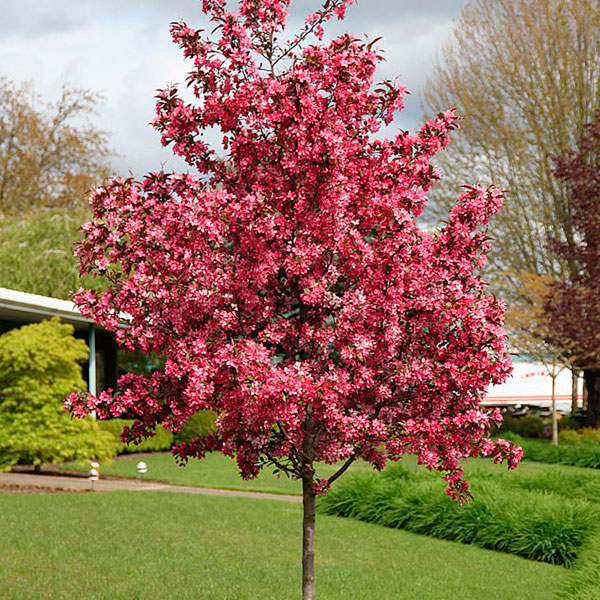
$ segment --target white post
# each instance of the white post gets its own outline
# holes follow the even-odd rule
[[[95,327],[93,323],[89,324],[89,339],[88,343],[89,347],[89,358],[88,381],[88,391],[95,396],[97,392],[96,381],[96,344]]]
[[[552,369],[552,389],[551,393],[552,409],[552,444],[556,446],[558,443],[558,423],[556,403],[556,378],[558,374],[556,372],[556,358],[557,357],[553,356]]]

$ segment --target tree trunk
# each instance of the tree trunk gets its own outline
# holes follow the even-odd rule
[[[555,367],[553,363],[552,380],[552,393],[551,397],[552,405],[552,444],[556,446],[558,445],[558,424],[556,404],[556,379],[557,375],[555,371]]]
[[[579,374],[579,370],[573,367],[572,372],[572,379],[571,402],[571,411],[572,415],[576,414],[578,410],[578,390]]]
[[[600,368],[592,368],[588,369],[584,369],[583,372],[584,379],[587,392],[587,414],[586,425],[596,428],[600,425]]]
[[[302,596],[303,600],[315,600],[314,548],[315,528],[315,494],[312,487],[312,479],[306,477],[302,479],[303,485],[303,560],[302,558],[303,571]]]

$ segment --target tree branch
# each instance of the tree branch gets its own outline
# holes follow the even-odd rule
[[[349,458],[339,470],[327,479],[327,482],[329,486],[343,474],[351,465],[357,458],[353,456]]]

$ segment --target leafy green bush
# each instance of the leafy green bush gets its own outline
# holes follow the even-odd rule
[[[139,444],[126,444],[121,441],[121,432],[125,426],[131,426],[134,421],[125,419],[111,419],[113,420],[98,421],[99,427],[104,431],[111,433],[115,441],[118,454],[125,454],[141,452],[153,452],[169,450],[173,443],[173,434],[169,431],[160,426],[157,427],[153,437],[148,438]]]
[[[174,441],[177,445],[182,442],[187,441],[200,436],[204,436],[215,431],[215,426],[216,414],[212,411],[199,411],[193,415],[183,426],[179,432],[175,433],[174,437]]]
[[[124,427],[133,425],[133,420],[121,419],[114,419],[98,422],[101,429],[111,433],[114,437],[117,444],[117,454],[124,454],[142,452],[152,452],[170,450],[173,444],[177,444],[215,431],[215,413],[211,411],[200,411],[195,414],[185,423],[180,431],[174,434],[160,426],[157,427],[154,436],[145,440],[140,444],[126,444],[121,441],[121,433]]]
[[[527,415],[520,417],[512,417],[508,415],[504,417],[504,418],[500,428],[499,427],[499,432],[503,432],[510,431],[522,436],[532,438],[539,438],[544,437],[544,430],[545,426],[548,422],[548,420],[536,415]]]
[[[548,428],[551,427],[552,422],[550,418],[533,415],[527,415],[520,417],[512,417],[506,414],[500,427],[494,432],[502,436],[506,432],[512,432],[527,438],[542,438],[547,437]],[[577,429],[581,426],[578,420],[570,415],[565,415],[558,422],[558,426],[559,432],[565,432]]]
[[[583,418],[580,416],[575,416],[571,414],[567,414],[562,417],[558,422],[559,431],[574,430],[581,428]]]
[[[580,444],[582,440],[582,436],[576,431],[568,429],[569,430],[560,431],[558,436],[559,444]]]
[[[572,564],[586,536],[594,528],[599,512],[588,502],[547,494],[509,489],[497,482],[481,480],[474,487],[475,498],[469,507],[462,507],[441,492],[439,479],[428,474],[416,474],[395,466],[378,475],[356,475],[338,484],[318,501],[319,510],[327,514],[349,517],[390,527],[463,543],[470,543],[486,548],[513,554],[538,561],[567,566]]]
[[[580,444],[584,441],[600,444],[600,432],[598,429],[590,428],[584,428],[579,432],[572,430],[567,430],[559,432],[559,443],[564,443],[574,445]]]
[[[116,449],[113,437],[100,430],[93,419],[72,419],[63,408],[63,400],[70,392],[85,389],[85,383],[82,378],[80,365],[87,357],[86,343],[73,337],[73,326],[66,324],[61,324],[57,318],[12,330],[0,336],[0,468],[6,469],[17,463],[38,465],[76,460],[108,460],[115,454]]]
[[[598,443],[600,444],[600,430],[592,428],[584,428],[581,432],[581,437],[583,441],[588,441]]]

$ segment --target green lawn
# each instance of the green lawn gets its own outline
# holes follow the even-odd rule
[[[300,482],[291,480],[283,476],[278,479],[268,470],[264,470],[256,480],[244,481],[240,478],[236,463],[219,453],[209,454],[204,460],[190,460],[186,467],[178,467],[170,453],[157,453],[141,457],[135,454],[118,457],[111,466],[102,465],[101,470],[102,475],[117,475],[129,477],[139,477],[135,465],[142,459],[148,464],[148,472],[144,478],[166,481],[176,485],[184,485],[278,493],[301,494]],[[565,489],[566,494],[577,493],[582,481],[595,482],[600,488],[600,471],[596,470],[532,462],[524,462],[514,471],[508,471],[506,465],[494,465],[490,459],[475,459],[466,462],[465,469],[475,479],[485,477],[499,477],[509,485],[545,477],[556,477],[573,482],[574,490]],[[357,462],[350,468],[349,473],[356,472],[372,471],[371,467],[363,462]],[[322,476],[327,476],[336,470],[335,466],[320,464],[317,472]],[[425,469],[416,465],[415,457],[406,457],[403,461],[404,465],[412,468]],[[68,465],[72,469],[89,470],[89,465]],[[440,481],[440,493],[446,488],[444,482]],[[600,496],[588,499],[600,500]]]
[[[286,600],[300,597],[300,542],[301,506],[283,502],[151,492],[113,492],[41,495],[0,495],[0,595],[3,599],[74,598],[138,599],[187,598],[207,600]],[[437,540],[354,521],[318,515],[317,528],[317,584],[319,599],[410,600],[505,600],[546,600],[562,585],[567,573],[565,569],[459,544]]]
[[[116,458],[111,466],[101,465],[101,475],[115,475],[140,478],[136,469],[137,463],[142,459],[148,466],[148,472],[143,476],[147,479],[155,479],[169,482],[176,485],[185,485],[240,490],[258,491],[276,493],[301,494],[301,483],[282,476],[278,479],[269,469],[264,470],[256,480],[246,481],[241,479],[235,461],[219,453],[209,454],[201,461],[191,459],[185,467],[178,466],[170,453],[157,453],[141,457],[137,455],[124,455]],[[319,466],[319,474],[324,477],[336,471],[337,467],[323,464]],[[372,470],[370,466],[362,462],[352,466],[352,470]],[[89,470],[89,465],[68,465],[69,468],[80,470]]]

